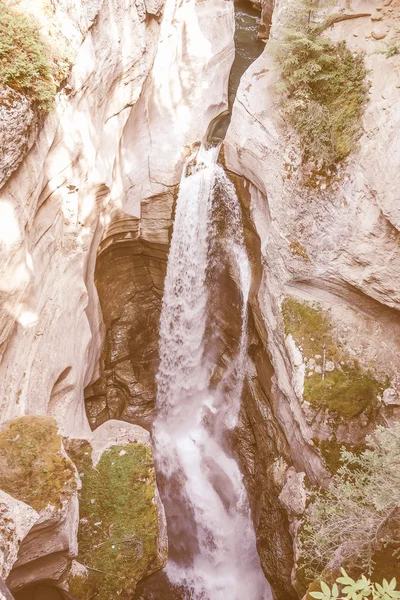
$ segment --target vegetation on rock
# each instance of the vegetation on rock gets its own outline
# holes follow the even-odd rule
[[[81,574],[72,576],[69,583],[71,593],[80,600],[88,600],[94,597],[98,600],[131,599],[138,580],[164,566],[158,552],[158,538],[159,532],[157,508],[154,501],[155,491],[155,479],[153,463],[150,449],[142,444],[132,444],[125,446],[115,446],[104,452],[97,466],[93,468],[91,456],[92,452],[90,443],[74,440],[68,445],[68,452],[75,463],[82,478],[82,488],[80,492],[80,523],[78,535],[79,554],[77,559],[87,570],[87,576]]]
[[[0,430],[0,488],[15,498],[28,504],[38,511],[49,505],[60,507],[62,500],[72,494],[77,488],[74,467],[63,451],[61,438],[58,432],[57,424],[53,418],[42,416],[25,416],[5,422]]]
[[[378,570],[376,558],[383,549],[393,560],[397,574],[400,569],[400,422],[389,428],[378,427],[373,436],[367,437],[367,449],[357,455],[344,449],[342,451],[342,465],[334,477],[328,490],[316,491],[308,509],[306,519],[301,532],[301,568],[309,581],[317,578],[323,573],[331,573],[343,565],[354,571],[359,570],[372,574],[376,577],[390,577],[391,561],[387,560]]]
[[[345,418],[352,418],[365,411],[370,410],[377,406],[377,397],[384,389],[386,383],[378,381],[372,373],[363,369],[336,340],[333,331],[333,325],[329,317],[318,304],[311,305],[287,295],[282,305],[282,310],[286,334],[291,334],[296,344],[300,348],[307,366],[304,387],[304,399],[314,406],[327,409]]]
[[[318,20],[318,11],[329,3],[319,0],[298,0],[288,8],[283,35],[272,47],[281,74],[282,106],[283,114],[299,134],[303,163],[312,163],[318,171],[326,171],[345,158],[354,148],[360,134],[362,110],[367,98],[366,71],[362,55],[352,53],[344,42],[336,43],[322,35],[323,28]]]
[[[56,92],[56,81],[57,67],[54,60],[45,44],[35,23],[26,15],[20,14],[0,1],[0,85],[6,85],[21,92],[35,102],[40,110],[47,111],[51,109]]]

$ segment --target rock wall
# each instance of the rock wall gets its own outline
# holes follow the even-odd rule
[[[75,435],[89,431],[82,400],[85,387],[98,377],[96,367],[103,343],[103,326],[93,279],[97,247],[105,230],[111,209],[121,209],[139,218],[141,205],[178,183],[182,162],[192,143],[201,139],[210,119],[226,106],[227,79],[233,56],[233,6],[224,0],[203,3],[169,0],[165,3],[119,0],[71,5],[61,0],[49,8],[44,0],[33,3],[19,2],[17,8],[31,11],[43,26],[68,41],[75,53],[71,75],[56,99],[56,110],[48,116],[36,140],[19,167],[3,187],[0,201],[2,269],[0,279],[2,297],[1,318],[1,396],[0,419],[27,413],[53,414],[64,431]],[[213,68],[221,61],[223,69]]]
[[[100,375],[112,382],[106,394],[106,418],[117,416],[149,426],[154,396],[155,342],[175,186],[179,182],[183,161],[206,131],[209,121],[227,106],[227,83],[233,56],[233,5],[230,1],[130,0],[93,0],[83,3],[64,0],[10,0],[9,5],[34,17],[46,42],[68,47],[71,52],[71,74],[60,84],[55,108],[42,123],[36,119],[33,106],[15,93],[10,101],[8,90],[0,92],[0,120],[2,127],[0,218],[0,330],[0,422],[21,415],[54,415],[64,436],[86,440],[91,435],[84,402],[84,391],[93,407],[103,392]],[[76,553],[76,529],[69,528],[71,544],[66,549],[62,531],[53,530],[52,544],[34,543],[38,561],[19,557],[10,579],[13,589],[45,578],[58,580]],[[133,581],[163,566],[166,549],[161,507],[157,504],[160,521],[150,525],[159,532],[159,552],[156,557],[146,555]],[[13,545],[6,549],[4,577],[14,563],[20,542],[30,544],[25,535],[34,513],[23,505],[25,529],[16,522],[12,524]],[[139,428],[149,465],[145,479],[153,476],[148,435]],[[151,320],[154,330],[145,349],[136,343]],[[114,359],[113,343],[128,346],[134,354]],[[139,420],[130,398],[143,399],[145,415]],[[111,284],[100,307],[94,277],[100,289]],[[119,411],[116,396],[122,388],[127,400]],[[62,563],[50,565],[49,554],[62,558]],[[116,294],[124,295],[125,303],[116,302]],[[117,275],[110,281],[110,267]]]
[[[252,302],[255,327],[271,365],[272,388],[268,398],[269,416],[258,407],[258,419],[271,419],[284,435],[284,448],[289,449],[289,461],[315,485],[325,485],[337,466],[341,442],[355,448],[378,423],[387,424],[399,418],[399,347],[398,343],[400,246],[397,192],[399,184],[399,79],[400,59],[398,55],[386,58],[384,42],[378,41],[377,28],[385,29],[384,39],[390,41],[398,27],[400,12],[399,2],[366,2],[353,0],[333,8],[333,12],[368,15],[335,24],[326,34],[334,40],[345,40],[352,50],[363,51],[371,83],[358,146],[343,166],[331,186],[320,180],[312,187],[304,187],[301,176],[298,140],[282,118],[276,84],[279,77],[268,47],[242,78],[224,146],[227,168],[247,180],[250,191],[250,215],[260,240],[261,266],[259,285]],[[309,340],[319,342],[319,332],[305,334],[289,328],[290,311],[284,309],[291,303],[329,325],[329,334],[343,355],[323,355],[326,346],[321,342],[319,351],[309,347]],[[318,404],[318,394],[310,394],[311,382],[320,377],[322,361],[327,359],[336,379],[346,379],[340,408]],[[364,382],[368,377],[377,382],[372,407],[354,407],[356,386],[343,364],[354,359]],[[272,37],[278,36],[287,2],[281,0],[275,10]],[[265,360],[248,367],[262,382],[266,364]],[[269,572],[270,562],[261,552],[265,573]],[[355,411],[351,417],[344,416],[352,407]],[[285,476],[277,486],[284,487]],[[287,504],[281,495],[281,505]],[[258,531],[260,547],[262,533]]]

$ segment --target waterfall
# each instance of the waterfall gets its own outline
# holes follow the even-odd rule
[[[239,203],[233,186],[221,168],[216,164],[219,148],[201,148],[197,157],[188,160],[181,181],[167,270],[160,325],[160,363],[157,378],[157,413],[153,433],[156,462],[162,496],[167,515],[170,550],[166,573],[172,584],[186,588],[186,598],[193,600],[270,600],[272,594],[261,570],[248,501],[240,469],[226,447],[226,431],[233,428],[237,421],[243,384],[247,346],[247,305],[250,286],[250,269],[244,243],[242,219]],[[206,350],[206,324],[211,322],[208,274],[213,268],[213,249],[217,236],[213,215],[218,202],[229,216],[226,234],[226,254],[232,274],[240,289],[242,301],[240,338],[235,358],[229,364],[216,386],[211,385],[212,365]]]

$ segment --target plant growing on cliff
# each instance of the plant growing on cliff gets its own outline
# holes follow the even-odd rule
[[[336,43],[321,35],[323,27],[315,21],[319,11],[326,3],[316,0],[299,0],[291,9],[286,18],[286,25],[282,37],[273,47],[273,52],[281,73],[282,109],[283,114],[299,134],[303,163],[312,163],[318,170],[326,171],[342,160],[352,151],[359,136],[361,115],[367,96],[367,87],[365,81],[366,72],[362,55],[353,55],[344,42]]]
[[[47,111],[52,107],[56,91],[56,85],[54,79],[55,67],[51,60],[47,49],[35,24],[27,16],[19,14],[0,1],[0,85],[7,85],[32,99],[37,105],[40,110]]]
[[[375,559],[379,551],[386,550],[389,557],[395,556],[396,570],[400,569],[400,562],[398,552],[400,548],[400,422],[389,428],[378,427],[372,436],[367,437],[368,448],[358,455],[342,449],[342,466],[332,480],[328,490],[317,491],[308,511],[301,535],[302,568],[309,579],[316,579],[322,572],[332,573],[342,565],[376,574]]]

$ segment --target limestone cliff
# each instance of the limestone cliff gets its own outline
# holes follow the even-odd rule
[[[11,9],[35,20],[46,45],[68,52],[66,75],[59,81],[54,109],[46,116],[37,113],[35,105],[22,94],[1,89],[0,109],[1,137],[0,254],[1,325],[0,348],[0,422],[22,415],[53,415],[62,433],[72,439],[92,439],[85,408],[84,389],[89,400],[98,393],[90,387],[103,372],[117,385],[109,385],[109,400],[106,418],[117,416],[148,427],[150,419],[136,417],[142,411],[130,400],[142,398],[146,414],[153,411],[157,322],[175,186],[179,181],[182,164],[194,142],[201,140],[211,119],[227,106],[227,82],[233,57],[233,5],[223,0],[205,2],[169,0],[92,0],[88,2],[7,1]],[[76,552],[76,518],[66,541],[65,532],[52,529],[49,543],[40,543],[40,557],[29,554],[27,532],[37,517],[33,507],[4,494],[2,501],[2,516],[15,511],[15,520],[9,524],[10,547],[6,546],[2,574],[6,577],[21,550],[9,583],[13,589],[43,579],[60,581]],[[150,524],[160,537],[159,555],[148,549],[131,584],[163,565],[166,553],[162,507],[158,504],[159,521]],[[103,298],[102,314],[94,279],[102,289],[102,282],[113,284],[104,265],[122,264],[120,283],[126,282],[126,267],[130,267],[131,285],[126,287],[125,298],[131,305],[113,301],[123,288],[114,280],[113,296]],[[145,476],[132,470],[140,494],[146,478],[154,476],[147,433],[139,428],[149,469]],[[137,342],[150,317],[153,324],[152,348],[145,357]],[[121,354],[125,361],[113,361],[112,339],[117,345],[133,348],[134,357]],[[125,336],[108,327],[116,318],[130,319]],[[110,359],[100,360],[107,328],[106,349],[111,347]],[[43,571],[29,564],[37,558],[46,566]],[[146,301],[146,312],[140,314],[140,302]],[[48,554],[61,560],[50,565]],[[121,403],[118,386],[127,398]],[[137,553],[140,539],[130,551]]]
[[[367,2],[352,0],[331,9],[337,15],[365,15],[333,24],[326,34],[334,40],[344,40],[352,50],[364,52],[370,84],[359,143],[332,182],[316,181],[313,186],[305,186],[301,173],[298,141],[294,132],[283,120],[277,83],[279,75],[268,48],[243,76],[233,110],[232,121],[224,145],[227,168],[247,179],[250,190],[250,214],[260,241],[262,271],[258,289],[253,301],[256,329],[271,363],[272,386],[268,398],[269,419],[278,424],[290,449],[291,459],[297,471],[306,473],[312,484],[325,485],[329,471],[336,471],[341,443],[356,448],[377,423],[386,424],[399,417],[399,289],[397,284],[400,267],[398,194],[399,180],[399,55],[386,56],[387,45],[381,39],[392,40],[398,28],[400,12],[399,2]],[[275,9],[272,37],[279,36],[286,2],[281,0]],[[318,385],[324,376],[329,385],[329,393]],[[257,373],[260,382],[264,363],[259,363]],[[257,410],[258,419],[264,419],[263,408]],[[290,520],[296,519],[296,512],[289,511]]]
[[[56,98],[56,108],[46,119],[34,143],[21,164],[4,186],[1,195],[2,306],[1,313],[1,419],[28,412],[55,415],[64,431],[75,434],[89,431],[82,401],[84,388],[91,382],[103,342],[103,326],[93,278],[97,248],[110,218],[107,213],[118,208],[139,219],[141,204],[178,183],[182,161],[192,143],[202,138],[209,120],[225,106],[228,74],[233,57],[233,6],[223,0],[213,0],[211,5],[192,1],[184,4],[171,0],[165,3],[123,2],[114,0],[107,3],[99,1],[72,6],[61,1],[49,8],[46,2],[18,3],[19,9],[27,8],[48,29],[68,41],[75,52],[71,74]],[[203,76],[202,85],[197,85],[200,72]],[[224,67],[214,70],[215,63],[221,63]],[[50,356],[46,348],[54,348]]]

